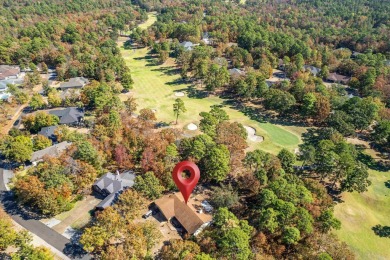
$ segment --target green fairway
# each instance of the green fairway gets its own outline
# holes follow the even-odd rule
[[[361,194],[355,193],[344,193],[342,199],[346,202],[338,204],[335,208],[335,215],[342,221],[342,229],[335,232],[341,240],[347,243],[355,253],[358,259],[390,259],[390,239],[378,236],[373,232],[372,227],[378,224],[385,226],[390,226],[390,188],[385,186],[385,182],[390,180],[390,172],[381,172],[370,170],[370,179],[372,183],[367,192]]]
[[[148,20],[138,26],[139,28],[143,30],[148,28],[150,26],[155,22],[157,21],[157,14],[156,12],[152,12],[148,14]]]

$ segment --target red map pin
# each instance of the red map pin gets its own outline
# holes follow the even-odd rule
[[[197,184],[199,180],[200,176],[200,171],[198,167],[195,163],[188,161],[182,161],[175,166],[173,170],[172,175],[174,181],[180,191],[181,192],[186,203],[187,204],[189,198],[193,190]],[[183,178],[182,173],[186,170],[190,172],[190,177],[188,178]]]

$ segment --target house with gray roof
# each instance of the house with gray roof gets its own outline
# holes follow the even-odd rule
[[[70,146],[73,144],[70,142],[65,141],[60,143],[59,143],[46,148],[35,152],[32,154],[31,159],[30,161],[34,164],[35,164],[40,161],[46,156],[57,157],[63,152]]]
[[[317,67],[309,65],[304,65],[304,67],[305,71],[309,71],[312,75],[316,77],[321,71],[321,69]]]
[[[99,210],[102,210],[112,205],[119,194],[126,189],[133,186],[135,179],[135,175],[132,171],[128,171],[121,173],[117,171],[115,174],[110,172],[107,173],[97,180],[93,185],[93,190],[97,192],[103,196],[105,196],[105,199],[99,203],[95,208]]]
[[[59,117],[60,120],[59,123],[60,124],[70,125],[75,126],[80,125],[83,121],[84,115],[84,111],[82,108],[72,107],[71,107],[59,110],[53,110],[49,111],[49,114],[55,115]]]
[[[189,41],[183,41],[185,42],[181,42],[180,45],[183,46],[185,51],[192,51],[196,45],[197,47],[198,45],[199,44],[195,44]]]
[[[58,141],[57,140],[56,136],[55,135],[55,130],[59,127],[57,126],[51,126],[47,127],[43,127],[38,133],[40,135],[42,135],[50,139],[54,142]]]
[[[82,88],[86,85],[89,84],[89,80],[83,77],[77,77],[73,78],[70,78],[68,82],[62,82],[58,88],[59,90],[74,89],[78,89]]]
[[[245,72],[237,68],[232,68],[234,69],[230,69],[228,70],[231,77],[240,77],[245,75]]]

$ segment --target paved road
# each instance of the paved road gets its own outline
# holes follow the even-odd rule
[[[0,201],[3,207],[13,220],[26,229],[32,233],[33,233],[64,254],[73,259],[90,259],[90,256],[83,253],[80,247],[71,243],[71,241],[39,221],[39,219],[19,207],[15,201],[15,197],[11,191],[7,191],[4,182],[3,176],[5,169],[0,169]]]

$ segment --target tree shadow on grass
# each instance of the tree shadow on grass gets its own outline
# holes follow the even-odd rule
[[[382,172],[386,172],[390,170],[390,165],[384,161],[378,161],[373,158],[369,155],[364,153],[362,149],[364,148],[359,146],[358,145],[358,150],[360,150],[358,154],[358,160],[365,164],[370,169]]]
[[[177,79],[172,80],[174,81],[167,82],[165,83],[166,85],[175,86],[187,83],[181,78],[177,78]]]
[[[372,228],[372,229],[377,236],[381,237],[385,237],[390,238],[390,226],[384,226],[377,224],[379,225],[377,225],[373,227]]]
[[[390,189],[390,180],[386,181],[384,183],[386,187]]]
[[[186,91],[189,98],[201,99],[205,98],[209,96],[209,92],[207,91],[197,89],[192,85],[188,87]]]
[[[180,74],[180,69],[177,68],[172,66],[167,66],[169,67],[161,67],[153,69],[150,70],[152,71],[156,71],[161,72],[166,75],[171,76]]]

